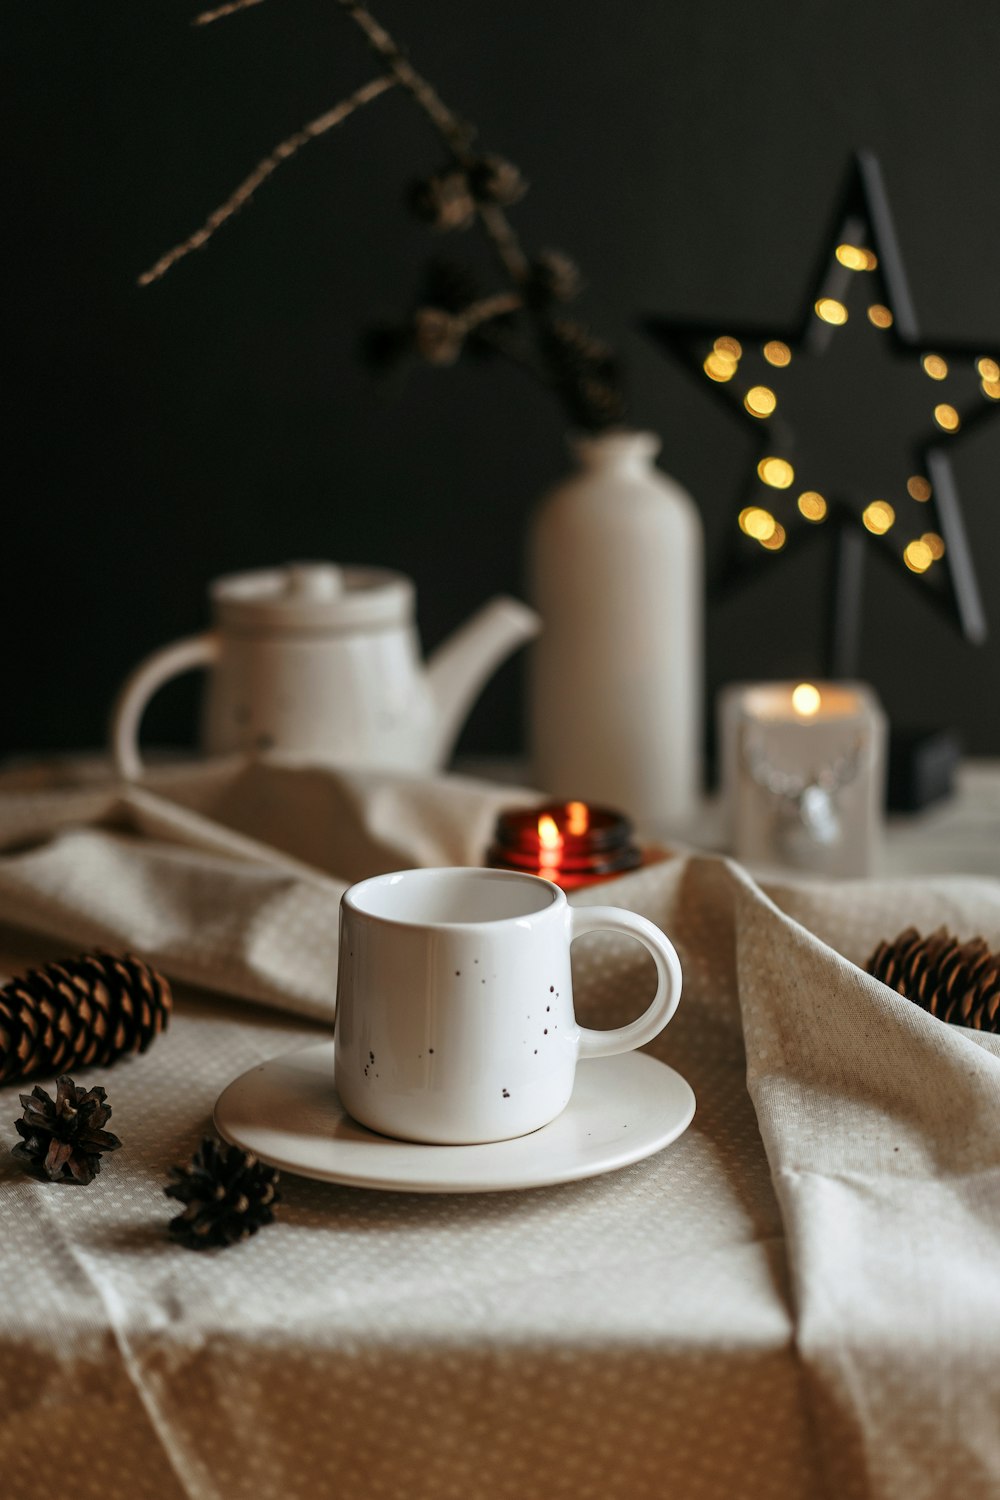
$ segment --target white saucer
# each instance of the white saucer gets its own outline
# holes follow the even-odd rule
[[[572,1100],[559,1118],[535,1133],[504,1142],[460,1147],[410,1143],[378,1135],[355,1123],[345,1112],[333,1088],[334,1044],[326,1041],[280,1057],[252,1069],[227,1087],[215,1106],[215,1125],[223,1139],[253,1151],[264,1161],[288,1172],[355,1187],[425,1193],[462,1193],[524,1189],[573,1181],[609,1172],[642,1159],[666,1147],[685,1131],[695,1112],[695,1096],[686,1081],[668,1066],[638,1051],[579,1063]]]

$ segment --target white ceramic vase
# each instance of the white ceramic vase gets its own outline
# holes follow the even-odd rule
[[[529,724],[535,781],[555,797],[577,798],[622,809],[642,827],[680,830],[695,813],[701,788],[703,665],[703,548],[700,518],[687,491],[654,466],[660,439],[647,432],[618,432],[573,440],[577,471],[543,498],[529,528],[529,592],[544,625],[531,664]]]

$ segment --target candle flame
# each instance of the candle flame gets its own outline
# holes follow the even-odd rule
[[[557,825],[552,817],[546,813],[538,817],[537,829],[540,846],[543,851],[554,851],[560,849],[563,841]]]
[[[572,801],[566,804],[567,820],[566,829],[571,835],[578,836],[585,834],[589,830],[590,823],[589,808],[584,802]]]
[[[817,713],[821,705],[821,694],[815,686],[807,683],[802,683],[795,687],[792,694],[792,704],[795,711],[803,717],[812,717]]]

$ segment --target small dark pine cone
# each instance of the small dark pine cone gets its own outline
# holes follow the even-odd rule
[[[456,363],[461,354],[464,337],[464,327],[461,320],[439,307],[421,307],[416,310],[413,319],[413,340],[416,353],[429,364],[437,366],[447,366]]]
[[[86,1185],[100,1172],[102,1152],[118,1149],[122,1142],[103,1128],[112,1114],[103,1087],[94,1087],[88,1090],[78,1087],[68,1075],[58,1077],[55,1100],[38,1085],[30,1093],[19,1096],[24,1110],[23,1117],[15,1122],[15,1127],[22,1139],[12,1150],[13,1155],[41,1170],[53,1181],[73,1181]]]
[[[479,202],[495,204],[504,207],[510,206],[520,200],[526,192],[528,186],[516,165],[505,159],[492,154],[476,160],[468,169],[468,184],[473,197]]]
[[[530,301],[537,306],[548,306],[554,303],[566,303],[576,298],[582,290],[582,279],[575,263],[559,251],[545,251],[531,263],[527,293]]]
[[[468,229],[475,220],[475,206],[466,173],[456,169],[436,174],[415,183],[410,189],[409,198],[410,208],[417,218],[439,232]]]
[[[144,1052],[169,1022],[173,1000],[168,982],[145,962],[130,955],[116,956],[101,952],[53,963],[11,981],[0,990],[0,1084],[41,1074],[57,1074],[69,1067],[107,1066],[125,1053]]]
[[[220,1248],[247,1238],[274,1219],[273,1207],[280,1199],[278,1170],[263,1164],[251,1153],[233,1145],[226,1146],[206,1136],[188,1165],[171,1167],[172,1182],[164,1190],[167,1195],[185,1204],[184,1212],[170,1221],[169,1229],[172,1239],[190,1249]]]
[[[942,927],[925,938],[914,927],[908,927],[891,942],[881,942],[865,965],[868,972],[941,1020],[985,1031],[1000,1032],[1000,953],[991,952],[985,938],[975,937],[963,943]]]

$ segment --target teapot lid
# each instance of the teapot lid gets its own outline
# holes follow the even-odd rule
[[[210,585],[210,595],[219,624],[255,629],[332,630],[384,627],[408,623],[413,614],[414,592],[413,582],[403,574],[379,568],[341,567],[328,562],[293,562],[278,567],[222,576]]]

